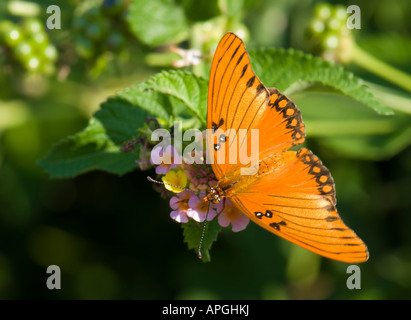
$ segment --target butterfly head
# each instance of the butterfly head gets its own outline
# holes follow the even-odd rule
[[[225,196],[224,190],[223,190],[218,184],[214,186],[209,188],[206,195],[203,200],[207,202],[211,202],[215,204],[220,202]]]

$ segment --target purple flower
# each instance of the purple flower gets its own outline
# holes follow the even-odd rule
[[[203,222],[207,215],[207,220],[209,221],[213,220],[216,216],[221,210],[221,203],[215,204],[210,203],[212,202],[207,202],[203,200],[204,196],[205,196],[205,192],[200,192],[199,196],[194,195],[189,199],[188,204],[189,208],[187,211],[187,216],[193,219],[198,222]],[[206,213],[208,209],[208,214]]]
[[[172,145],[169,145],[163,150],[162,146],[157,146],[152,149],[151,154],[150,160],[153,165],[157,165],[156,170],[156,174],[165,174],[171,169],[176,167],[181,162],[178,154]]]
[[[192,197],[193,193],[193,192],[186,190],[184,191],[179,193],[175,196],[171,198],[169,203],[170,207],[174,210],[170,213],[170,217],[176,221],[180,223],[186,223],[188,222],[187,211],[189,209],[188,202],[191,197]]]
[[[229,199],[226,199],[225,204],[224,210],[220,214],[218,217],[218,221],[221,227],[228,227],[231,223],[232,227],[232,232],[237,232],[245,229],[249,222],[249,218],[241,214],[241,213]]]
[[[217,182],[214,174],[210,165],[202,164],[194,164],[192,165],[185,165],[185,171],[187,176],[190,181],[190,188],[194,191],[198,191],[207,190],[211,186],[215,185]]]

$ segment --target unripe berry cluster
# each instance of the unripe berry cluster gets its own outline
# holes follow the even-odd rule
[[[75,19],[73,26],[74,32],[76,33],[75,46],[77,54],[84,59],[92,59],[97,57],[107,51],[116,53],[121,51],[126,46],[126,39],[128,32],[127,25],[125,21],[125,15],[127,6],[124,0],[105,0],[101,7],[94,7]]]
[[[0,45],[5,53],[5,62],[8,64],[22,66],[27,72],[35,73],[52,74],[55,70],[55,63],[58,57],[57,51],[55,47],[50,41],[43,24],[40,20],[33,18],[26,18],[17,23],[7,20],[0,21]]]
[[[341,60],[339,56],[341,52],[336,51],[345,51],[347,45],[349,45],[351,41],[351,35],[350,31],[347,27],[347,12],[345,7],[341,5],[332,6],[332,5],[325,3],[320,3],[315,7],[313,16],[308,26],[307,35],[311,49],[315,53],[327,57],[333,56],[334,60]]]

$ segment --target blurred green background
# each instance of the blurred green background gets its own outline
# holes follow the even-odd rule
[[[0,53],[0,299],[407,299],[411,298],[411,150],[401,137],[391,137],[390,152],[385,152],[384,145],[374,151],[385,156],[362,157],[335,151],[308,134],[308,145],[329,168],[335,180],[339,212],[346,223],[356,231],[369,247],[370,260],[361,265],[361,290],[347,290],[347,264],[325,259],[278,238],[251,223],[244,232],[223,231],[213,246],[211,263],[202,263],[183,241],[181,226],[170,219],[168,201],[160,198],[145,177],[154,171],[143,172],[135,171],[120,177],[96,171],[70,179],[52,180],[37,163],[56,142],[84,128],[92,114],[107,97],[166,68],[171,68],[159,53],[158,47],[136,37],[123,17],[129,1],[116,8],[116,1],[103,1],[108,10],[93,17],[93,8],[102,8],[102,1],[58,1],[61,12],[61,29],[46,30],[47,7],[56,3],[46,0],[33,2],[2,1],[0,5],[0,22],[7,33],[6,21],[23,26],[23,21],[41,21],[44,31],[32,26],[33,33],[26,36],[31,48],[27,52],[12,45],[13,38],[3,38]],[[304,35],[318,1],[281,1],[259,0],[241,2],[242,7],[229,20],[232,26],[248,34],[248,47],[272,46],[309,51]],[[411,73],[411,3],[405,0],[385,1],[356,1],[361,10],[361,29],[354,33],[357,44],[378,58],[405,72]],[[201,1],[195,6],[189,1],[163,1],[166,12],[170,3],[184,7],[192,31],[203,21],[222,14],[221,1]],[[407,103],[411,98],[410,93],[355,64],[347,64],[347,68],[362,78],[394,92]],[[62,270],[61,290],[49,290],[46,286],[48,265],[58,265]],[[328,2],[348,7],[351,1]],[[410,130],[401,133],[409,140]]]

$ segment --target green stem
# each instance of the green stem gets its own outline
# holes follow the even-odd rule
[[[411,76],[393,67],[378,59],[354,44],[353,48],[352,57],[352,61],[361,67],[391,82],[411,92]]]
[[[391,109],[405,113],[411,114],[411,97],[406,96],[407,93],[400,92],[396,90],[372,83],[367,82],[366,84],[370,87],[375,96],[379,99],[379,101]]]

